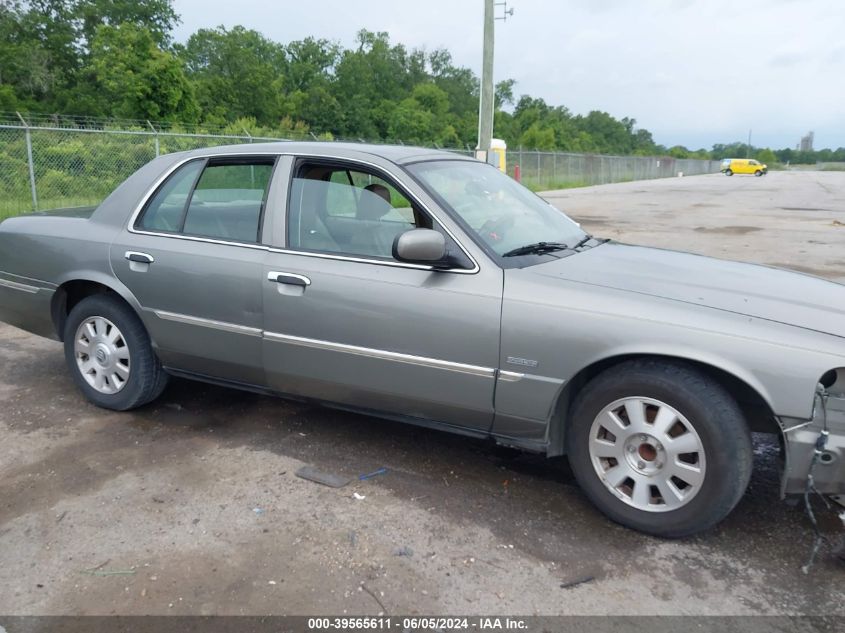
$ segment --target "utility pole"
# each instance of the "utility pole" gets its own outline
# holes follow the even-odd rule
[[[494,105],[494,84],[493,77],[495,20],[499,19],[504,20],[513,15],[513,9],[507,10],[507,2],[495,2],[495,0],[484,0],[483,57],[479,112],[478,143],[476,149],[476,158],[486,162],[490,148],[493,131]],[[497,6],[504,6],[503,18],[495,18],[495,10]]]
[[[478,143],[476,150],[476,158],[486,162],[492,139],[494,101],[493,74],[494,50],[494,36],[495,32],[494,25],[494,0],[484,0],[483,59],[479,111],[479,120]]]
[[[747,149],[747,153],[746,158],[750,158],[751,148],[751,141],[752,129],[749,129],[748,136]]]

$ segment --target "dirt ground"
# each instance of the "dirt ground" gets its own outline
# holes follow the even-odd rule
[[[658,540],[614,525],[592,508],[575,485],[565,459],[548,461],[461,437],[176,379],[158,403],[132,413],[109,413],[86,403],[71,384],[59,344],[0,325],[0,614],[379,614],[845,614],[845,564],[825,548],[810,574],[801,573],[813,536],[801,509],[778,501],[776,444],[757,437],[755,474],[743,501],[728,519],[707,534],[679,541]],[[594,233],[622,240],[784,266],[845,282],[845,173],[775,173],[764,178],[708,176],[606,186],[545,194]],[[293,473],[304,464],[357,478],[350,486],[334,490],[297,478]],[[835,512],[820,512],[824,532],[835,544],[843,539],[843,526]],[[362,482],[356,476],[382,467],[388,472]]]

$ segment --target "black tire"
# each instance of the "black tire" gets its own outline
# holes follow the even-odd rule
[[[734,172],[730,169],[726,169],[728,170],[725,170],[725,175],[728,176],[732,176]]]
[[[763,174],[764,173],[760,170],[756,170],[758,171],[755,171],[755,176],[758,177],[762,176]]]
[[[64,345],[66,362],[76,384],[89,401],[103,408],[121,411],[137,408],[158,398],[166,387],[168,378],[153,350],[147,331],[137,314],[121,299],[105,294],[87,297],[74,306],[67,318],[64,330]],[[120,332],[130,355],[129,366],[129,375],[122,387],[115,393],[102,393],[87,382],[77,362],[75,347],[77,331],[82,323],[93,317],[101,317],[111,322]]]
[[[567,451],[572,470],[585,493],[594,504],[612,520],[643,532],[662,537],[679,538],[709,529],[727,516],[738,502],[746,490],[752,470],[752,444],[746,421],[736,402],[721,385],[692,366],[682,362],[643,359],[624,362],[598,375],[585,386],[572,405],[566,432]],[[706,461],[706,467],[700,489],[687,503],[676,509],[658,512],[633,507],[609,490],[594,468],[589,450],[590,433],[593,422],[606,406],[625,397],[651,398],[667,404],[685,417],[700,438]]]

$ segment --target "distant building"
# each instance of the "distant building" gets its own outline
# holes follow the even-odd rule
[[[799,151],[806,152],[813,152],[814,131],[810,131],[808,134],[802,137],[799,146]]]

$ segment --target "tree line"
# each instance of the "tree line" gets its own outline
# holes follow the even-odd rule
[[[182,43],[173,42],[172,33],[179,20],[170,0],[0,0],[0,110],[160,121],[246,131],[254,135],[312,134],[325,139],[341,138],[458,147],[474,146],[477,130],[479,79],[471,69],[457,65],[445,48],[428,51],[391,42],[388,33],[360,30],[351,49],[328,40],[311,37],[283,44],[241,26],[200,29]],[[582,115],[527,95],[515,97],[515,81],[508,79],[496,84],[495,134],[514,148],[629,155],[671,155],[680,158],[716,158],[746,155],[739,144],[697,150],[657,145],[649,131],[637,127],[634,118],[617,118],[598,110]],[[817,155],[792,155],[793,149],[773,153],[780,162],[815,162]],[[820,160],[845,160],[845,147],[827,156]],[[753,154],[768,158],[767,150],[754,149]]]

